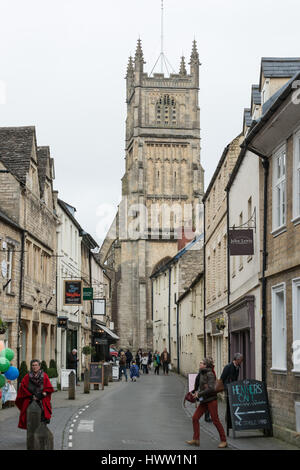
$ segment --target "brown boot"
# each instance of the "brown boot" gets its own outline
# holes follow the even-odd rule
[[[200,446],[200,441],[198,440],[191,440],[189,441],[184,441],[188,444],[191,445]]]
[[[223,448],[227,447],[227,442],[226,441],[222,441],[218,446],[218,448]]]

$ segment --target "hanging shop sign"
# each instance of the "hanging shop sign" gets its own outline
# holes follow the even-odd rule
[[[64,283],[64,304],[65,306],[76,305],[82,305],[83,300],[82,289],[82,281],[80,280],[65,280]]]
[[[227,387],[232,425],[233,431],[239,431],[253,429],[272,429],[272,424],[266,387],[264,382],[248,379],[244,379],[246,380],[229,383]]]
[[[229,248],[230,256],[241,255],[239,256],[248,255],[254,255],[253,233],[253,229],[243,229],[241,230],[229,230]]]
[[[89,300],[93,300],[93,288],[83,288],[83,299],[84,301]]]
[[[68,317],[58,317],[57,320],[57,326],[61,328],[67,329],[68,327]]]
[[[94,305],[93,316],[102,315],[106,315],[106,299],[104,298],[94,299]]]

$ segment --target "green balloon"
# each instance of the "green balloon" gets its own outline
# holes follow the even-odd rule
[[[5,376],[1,374],[0,375],[0,388],[1,388],[5,385],[6,381]]]
[[[5,372],[9,369],[10,365],[10,363],[8,359],[4,357],[0,357],[0,372]]]
[[[9,360],[7,361],[12,361],[14,357],[14,351],[12,349],[8,348],[7,348],[3,350],[2,350],[0,354],[1,357],[4,357]]]

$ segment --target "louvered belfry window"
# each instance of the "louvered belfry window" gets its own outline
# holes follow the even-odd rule
[[[177,120],[176,111],[176,103],[174,98],[169,95],[164,95],[159,98],[156,107],[156,124],[164,126],[169,126],[176,125]]]

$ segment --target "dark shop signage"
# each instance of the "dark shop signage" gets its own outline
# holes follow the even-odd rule
[[[241,255],[239,256],[248,255],[254,255],[253,234],[253,230],[251,229],[248,230],[244,229],[242,230],[229,230],[229,246],[230,256]]]
[[[82,295],[82,281],[80,280],[65,280],[64,283],[64,304],[65,306],[70,305],[82,305],[83,296]]]
[[[84,302],[86,300],[93,300],[93,288],[83,288],[83,298]]]
[[[58,327],[67,329],[68,327],[68,317],[58,317],[57,320],[57,325]]]
[[[272,426],[267,391],[264,383],[260,381],[246,379],[246,380],[234,382],[228,384],[228,396],[233,430],[238,431],[253,429],[272,429]]]
[[[104,368],[102,363],[90,363],[89,366],[89,382],[92,384],[102,384],[102,388],[104,388],[104,376],[103,371],[104,373]]]

